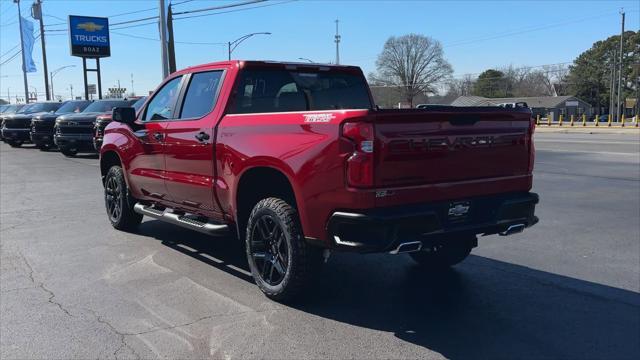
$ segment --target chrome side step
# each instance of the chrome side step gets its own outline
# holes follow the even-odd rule
[[[399,254],[404,253],[417,252],[421,250],[422,248],[422,242],[420,241],[413,241],[411,242],[407,242],[399,244],[398,247],[393,250],[392,250],[388,253],[392,254]]]
[[[212,236],[224,236],[229,235],[229,227],[225,224],[219,224],[208,222],[204,222],[182,215],[174,213],[172,209],[159,210],[152,207],[144,205],[140,203],[136,203],[134,206],[134,212],[156,219]]]

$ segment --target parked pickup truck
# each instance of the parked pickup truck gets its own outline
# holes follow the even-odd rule
[[[31,142],[35,144],[41,151],[46,151],[55,146],[54,141],[54,127],[56,119],[60,116],[70,114],[76,114],[82,112],[93,101],[87,100],[70,100],[63,103],[58,110],[52,113],[46,113],[35,116],[31,120],[31,127],[30,136]]]
[[[477,244],[477,235],[517,233],[537,222],[534,212],[539,197],[531,192],[534,151],[532,136],[535,127],[529,109],[492,107],[377,110],[362,72],[358,67],[250,61],[229,61],[191,67],[170,75],[147,100],[137,115],[133,108],[114,108],[113,121],[105,130],[100,161],[108,219],[116,229],[129,230],[140,224],[143,215],[214,236],[232,235],[244,241],[249,267],[259,288],[271,299],[288,300],[313,283],[313,276],[332,251],[407,253],[422,267],[430,270],[451,266],[465,259]]]
[[[135,100],[119,99],[106,99],[95,101],[86,107],[82,112],[63,115],[56,118],[55,127],[54,142],[62,154],[68,157],[75,157],[79,151],[84,151],[94,152],[93,138],[95,123],[97,116],[106,113],[111,112],[113,108],[131,106]]]
[[[14,114],[3,118],[1,133],[4,141],[13,147],[19,147],[26,143],[30,142],[31,121],[34,116],[45,114],[53,113],[58,110],[62,104],[61,102],[38,102],[36,103],[28,104]]]
[[[104,130],[108,124],[112,121],[112,113],[106,113],[100,115],[96,117],[94,128],[93,141],[94,150],[99,151],[102,145]],[[135,100],[132,106],[137,113],[144,103],[147,96],[143,96],[141,97],[131,97],[130,100]]]

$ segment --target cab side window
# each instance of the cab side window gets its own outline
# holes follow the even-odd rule
[[[148,105],[144,115],[143,121],[147,121],[164,120],[173,118],[173,114],[179,94],[181,80],[183,76],[179,76],[166,83],[154,96]]]
[[[191,119],[200,118],[212,111],[215,103],[222,76],[222,71],[210,71],[192,74],[185,96],[181,112],[180,119]]]

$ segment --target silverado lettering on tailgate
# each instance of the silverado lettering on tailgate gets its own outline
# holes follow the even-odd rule
[[[390,154],[422,153],[433,151],[455,151],[476,148],[491,148],[509,146],[520,144],[523,145],[525,140],[525,133],[520,134],[496,135],[444,137],[429,137],[406,139],[399,139],[390,141],[388,146]]]

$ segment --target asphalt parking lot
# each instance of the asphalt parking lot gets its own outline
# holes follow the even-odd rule
[[[429,275],[418,270],[407,256],[333,254],[319,282],[303,304],[287,306],[267,300],[252,282],[239,245],[147,219],[135,234],[112,230],[105,216],[97,157],[86,156],[69,159],[56,152],[41,152],[30,147],[16,149],[0,144],[0,359],[142,358],[423,358],[488,358],[637,359],[640,353],[640,139],[639,135],[538,134],[534,190],[540,194],[539,224],[523,233],[509,237],[484,237],[469,259],[445,274]]]

